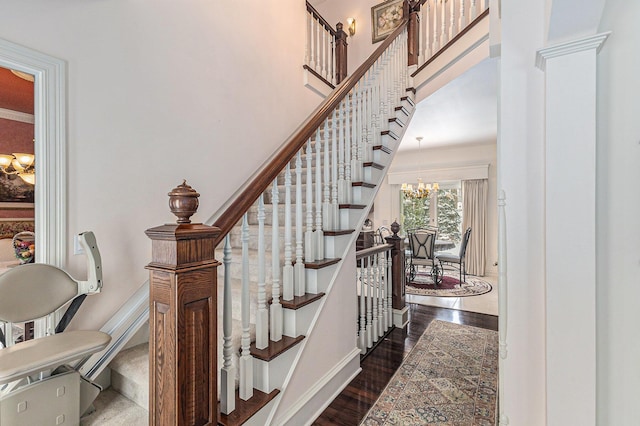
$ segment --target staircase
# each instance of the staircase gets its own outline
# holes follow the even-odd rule
[[[415,92],[408,66],[408,31],[406,22],[385,40],[368,60],[336,88],[301,127],[229,203],[212,218],[210,223],[221,229],[214,258],[223,263],[218,269],[218,384],[220,424],[301,424],[309,421],[313,396],[286,394],[296,379],[295,373],[322,315],[323,310],[340,274],[353,268],[353,285],[356,280],[355,265],[344,264],[346,257],[352,261],[357,232],[363,223],[415,109]],[[139,365],[149,365],[147,346],[138,346],[120,354],[112,364],[112,387],[146,409],[148,382],[130,379],[143,367],[130,369],[124,359],[136,358]],[[362,352],[357,342],[367,341],[359,333],[363,320],[343,325],[352,331],[354,353]],[[354,309],[358,299],[354,291]]]

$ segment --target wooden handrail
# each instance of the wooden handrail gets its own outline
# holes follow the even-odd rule
[[[342,101],[382,54],[403,31],[407,25],[406,18],[395,31],[387,37],[377,49],[352,74],[339,84],[304,122],[265,163],[242,187],[236,194],[230,202],[223,206],[224,211],[219,215],[215,215],[213,222],[214,226],[219,227],[221,231],[215,242],[217,246],[224,237],[242,217],[259,197],[268,187],[324,121]]]
[[[395,246],[391,244],[381,244],[357,251],[356,252],[356,261],[366,257],[388,251],[392,250]]]
[[[335,38],[336,32],[336,31],[320,14],[308,1],[306,3],[307,11],[311,13],[325,28],[328,32],[330,32]]]

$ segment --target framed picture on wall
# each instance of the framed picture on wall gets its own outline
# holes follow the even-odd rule
[[[33,208],[34,198],[34,186],[24,181],[23,179],[16,175],[8,175],[4,173],[0,173],[0,208]]]
[[[401,24],[404,16],[403,0],[389,0],[372,7],[371,11],[372,17],[372,43],[376,43],[383,40]]]

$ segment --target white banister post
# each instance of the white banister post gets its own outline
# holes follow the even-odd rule
[[[390,249],[386,251],[387,262],[386,263],[387,267],[386,274],[387,279],[386,284],[386,293],[387,297],[386,301],[387,307],[387,328],[393,327],[393,310],[392,306],[393,296],[393,265],[392,261],[393,257]]]
[[[240,373],[240,378],[239,395],[241,399],[246,401],[253,396],[253,360],[250,351],[250,326],[249,319],[250,309],[249,290],[250,286],[249,279],[249,229],[247,217],[247,213],[244,213],[242,223],[242,272],[241,295],[241,320],[242,324],[241,343],[241,353],[239,361]]]
[[[305,55],[304,63],[309,66],[311,61],[310,54],[311,33],[310,30],[310,22],[312,18],[311,14],[307,11],[305,28],[306,32]]]
[[[366,286],[368,294],[366,306],[367,328],[367,348],[373,347],[373,301],[372,280],[373,278],[371,261],[370,257],[366,257],[361,260],[366,263]]]
[[[332,125],[331,163],[331,198],[330,211],[331,219],[330,221],[332,225],[330,229],[332,230],[336,230],[340,229],[338,195],[338,146],[337,142],[338,136],[338,106],[333,110]]]
[[[339,129],[338,142],[338,193],[338,203],[346,203],[345,199],[346,199],[347,188],[345,186],[346,181],[345,180],[345,131],[347,125],[345,121],[345,101],[344,98],[340,105],[338,129]],[[336,225],[340,225],[338,221]]]
[[[306,287],[305,268],[303,258],[303,238],[302,189],[302,160],[301,155],[302,150],[297,152],[296,161],[296,262],[294,266],[294,277],[295,287],[294,296],[303,296],[306,291]]]
[[[335,37],[331,36],[331,62],[330,81],[334,86],[336,83],[336,48]]]
[[[453,39],[457,33],[456,22],[456,1],[454,0],[448,0],[450,3],[450,7],[449,28],[449,40]]]
[[[372,299],[372,336],[373,342],[377,342],[380,334],[379,329],[379,324],[378,297],[379,299],[378,286],[377,262],[376,258],[378,257],[374,254],[369,257],[371,277],[370,287],[372,291],[373,298]]]
[[[384,291],[384,262],[381,260],[384,253],[379,253],[375,255],[376,259],[376,266],[378,281],[377,279],[377,284],[378,316],[378,334],[381,338],[386,330],[385,323],[385,316]]]
[[[433,37],[432,52],[432,56],[438,52],[440,47],[438,37],[438,1],[442,0],[434,0],[433,13],[432,11],[433,21]]]
[[[465,1],[467,0],[459,0],[460,15],[459,20],[459,29],[461,30],[465,28],[467,24],[466,20],[465,5]]]
[[[280,303],[280,270],[279,229],[278,206],[279,198],[277,178],[273,181],[272,194],[272,207],[273,205],[272,223],[272,302],[270,306],[270,339],[273,341],[281,341],[283,332],[283,315],[282,306]]]
[[[309,40],[310,52],[309,57],[310,55],[309,65],[311,69],[315,70],[316,66],[316,55],[315,34],[314,30],[315,22],[315,18],[310,14],[311,18],[309,21]]]
[[[315,171],[316,181],[315,180],[316,188],[315,210],[316,214],[315,221],[314,238],[316,246],[316,259],[320,260],[324,259],[324,236],[322,226],[322,154],[321,150],[322,142],[320,135],[320,129],[318,128],[316,132],[315,147],[315,160],[316,167]]]
[[[366,275],[365,260],[360,258],[359,279],[360,283],[359,312],[359,323],[358,346],[361,350],[362,354],[366,353],[367,343],[366,336],[367,332],[366,327],[366,292],[365,285]]]
[[[344,151],[345,173],[345,179],[344,188],[341,201],[343,203],[351,203],[352,198],[351,159],[351,122],[353,115],[349,107],[352,103],[348,99],[353,97],[353,89],[347,98],[344,102],[343,109],[345,119],[343,124],[344,128]]]
[[[291,177],[290,162],[286,164],[285,173],[285,225],[284,248],[283,284],[283,300],[289,301],[294,299],[294,271],[292,261],[292,229],[291,206]]]
[[[265,287],[266,275],[265,231],[265,218],[264,193],[259,196],[257,219],[258,217],[258,287],[257,302],[256,327],[256,349],[263,349],[268,346],[269,330],[268,312],[266,300],[266,291]]]
[[[316,51],[316,66],[315,71],[321,74],[322,64],[321,62],[322,60],[321,56],[322,52],[322,48],[320,28],[321,26],[319,22],[314,18],[314,20],[316,31],[315,37]]]
[[[359,81],[356,86],[355,91],[352,96],[352,108],[351,113],[352,119],[351,148],[351,176],[352,182],[357,182],[362,181],[362,165],[358,159],[358,150],[359,140],[361,136],[361,132],[359,130],[359,116],[361,96],[361,81]]]
[[[424,5],[422,9],[423,11],[424,33],[424,39],[425,37],[424,46],[424,52],[420,65],[427,61],[431,57],[432,53],[431,48],[432,48],[431,43],[431,29],[430,25],[431,19],[431,1],[429,0]]]
[[[471,0],[470,11],[470,22],[471,22],[476,19],[478,15],[477,4],[477,0]]]
[[[329,151],[330,147],[330,142],[329,121],[327,117],[324,123],[324,132],[323,143],[324,147],[323,152],[324,157],[323,170],[323,198],[322,211],[323,215],[322,219],[323,229],[329,230],[334,229],[332,222],[333,217],[331,213],[330,198],[330,163],[329,161],[330,155]]]
[[[305,262],[312,262],[316,260],[316,254],[313,232],[313,191],[312,168],[312,154],[311,139],[307,141],[306,154],[306,226],[304,250]]]
[[[235,384],[236,368],[232,366],[232,357],[233,353],[232,342],[232,297],[230,265],[231,263],[231,253],[230,236],[226,235],[223,250],[224,277],[223,300],[223,365],[221,371],[220,409],[223,414],[229,414],[235,410]]]

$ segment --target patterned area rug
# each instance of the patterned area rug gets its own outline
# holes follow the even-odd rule
[[[460,283],[458,273],[445,272],[442,282],[435,287],[430,274],[418,272],[412,282],[407,282],[405,291],[409,294],[427,296],[450,297],[461,297],[481,295],[490,292],[492,288],[491,284],[478,277],[467,275],[466,282]]]
[[[494,331],[436,320],[434,320],[426,330],[361,423],[365,426],[378,425],[425,425],[454,426],[471,425],[494,426],[497,396],[498,360],[498,334]]]

